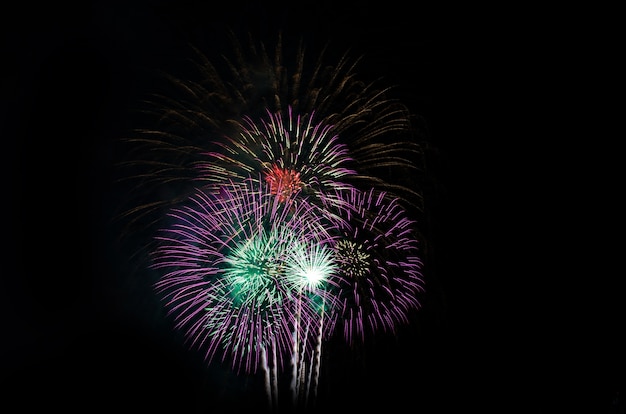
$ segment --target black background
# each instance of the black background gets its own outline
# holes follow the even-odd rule
[[[127,259],[128,252],[115,243],[117,227],[110,221],[121,201],[114,184],[115,162],[122,158],[114,142],[133,126],[132,109],[151,89],[150,71],[184,72],[189,42],[212,51],[212,41],[228,28],[250,32],[271,43],[279,28],[292,36],[302,36],[314,50],[330,41],[337,51],[365,56],[358,71],[365,79],[386,78],[413,113],[420,115],[428,134],[425,231],[428,238],[427,295],[412,324],[393,337],[382,336],[356,355],[338,346],[327,358],[327,380],[320,389],[319,409],[383,409],[392,412],[568,412],[623,413],[624,372],[623,299],[613,277],[624,272],[607,264],[620,250],[596,232],[608,226],[598,209],[578,209],[581,203],[608,205],[604,195],[614,172],[610,154],[598,163],[589,140],[575,141],[568,132],[588,119],[591,102],[582,100],[582,117],[562,121],[556,98],[576,98],[572,88],[583,93],[585,77],[571,75],[571,66],[554,64],[573,49],[588,57],[585,30],[552,30],[557,14],[469,7],[397,2],[340,5],[335,2],[302,2],[286,5],[239,2],[145,1],[18,6],[3,12],[2,51],[2,177],[6,177],[2,208],[4,235],[0,304],[2,343],[2,393],[23,408],[129,409],[161,412],[178,406],[179,412],[235,412],[264,409],[264,396],[258,378],[240,377],[216,363],[207,369],[198,354],[187,350],[164,316],[147,283],[137,278]]]

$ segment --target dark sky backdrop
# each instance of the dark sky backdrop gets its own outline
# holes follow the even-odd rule
[[[546,159],[535,160],[521,137],[520,117],[511,122],[510,113],[527,106],[511,103],[510,95],[536,86],[518,67],[536,70],[538,61],[524,61],[524,36],[510,34],[507,20],[497,23],[485,16],[485,10],[400,2],[366,3],[348,6],[330,2],[298,2],[286,7],[245,2],[145,1],[87,1],[77,6],[22,6],[4,14],[2,46],[2,169],[9,195],[2,204],[3,227],[9,229],[4,249],[0,291],[2,392],[27,407],[160,411],[165,407],[178,405],[181,413],[220,412],[261,409],[265,401],[258,380],[238,377],[220,366],[205,368],[198,354],[187,350],[170,328],[146,283],[133,277],[123,250],[114,243],[116,228],[110,221],[120,197],[112,183],[119,154],[113,142],[135,125],[132,110],[151,88],[150,70],[185,71],[189,42],[211,52],[211,36],[230,28],[250,32],[271,43],[279,29],[292,36],[301,36],[313,50],[329,41],[338,54],[350,48],[352,56],[365,55],[358,71],[366,80],[383,76],[413,113],[421,116],[428,133],[427,186],[425,191],[428,216],[423,225],[429,240],[426,297],[413,323],[394,338],[382,336],[357,356],[338,346],[330,356],[319,408],[436,413],[470,411],[554,413],[569,407],[594,407],[596,413],[609,413],[617,392],[625,390],[615,371],[623,367],[623,327],[614,315],[597,324],[593,321],[620,308],[612,292],[599,312],[578,311],[575,323],[554,302],[558,284],[541,276],[557,272],[547,243],[528,236],[539,227],[533,212],[538,197],[531,197],[537,172],[520,173],[522,165],[544,166]],[[580,334],[574,343],[560,336],[571,328]],[[560,393],[564,378],[581,378]],[[577,344],[593,337],[588,347]]]

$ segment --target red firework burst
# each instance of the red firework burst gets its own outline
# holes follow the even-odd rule
[[[286,168],[282,168],[275,164],[274,164],[270,170],[266,172],[265,180],[269,185],[271,194],[277,195],[280,202],[284,202],[301,189],[303,184],[300,178],[300,173],[294,170]]]

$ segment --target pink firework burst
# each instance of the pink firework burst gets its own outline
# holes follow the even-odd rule
[[[350,345],[365,341],[366,337],[379,331],[394,332],[399,324],[409,324],[409,313],[420,308],[420,295],[424,290],[424,280],[422,276],[422,264],[414,220],[410,219],[396,197],[390,196],[384,192],[371,189],[367,191],[353,190],[342,195],[351,207],[339,211],[346,218],[341,224],[340,235],[333,243],[334,253],[339,269],[335,283],[338,287],[337,295],[341,304],[338,309],[338,328]]]
[[[292,337],[296,330],[299,337],[307,337],[298,330],[316,326],[321,316],[334,306],[336,300],[326,289],[326,275],[335,270],[329,249],[322,247],[331,243],[330,229],[321,217],[312,213],[306,204],[283,203],[259,186],[259,180],[255,179],[207,191],[199,191],[183,206],[172,210],[168,215],[170,224],[159,232],[157,239],[158,247],[154,250],[152,267],[162,273],[155,287],[176,322],[176,327],[184,332],[192,346],[203,350],[208,361],[219,353],[232,359],[234,368],[254,372],[261,366],[262,354],[266,352],[275,353],[279,362],[293,351]],[[311,281],[314,274],[321,278],[319,286]],[[321,309],[318,301],[323,301],[326,305]]]

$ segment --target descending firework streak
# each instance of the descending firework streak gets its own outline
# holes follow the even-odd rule
[[[412,138],[410,116],[402,105],[387,97],[390,90],[356,80],[356,62],[342,56],[334,66],[326,65],[324,51],[312,66],[305,65],[304,49],[300,47],[291,66],[284,63],[280,36],[273,54],[252,41],[247,50],[235,41],[234,60],[225,59],[227,70],[221,72],[195,48],[200,80],[170,77],[175,93],[157,96],[150,103],[150,115],[156,115],[159,122],[127,139],[135,149],[128,165],[144,199],[134,204],[126,213],[130,229],[147,228],[149,267],[158,272],[155,290],[191,346],[201,350],[209,362],[216,358],[229,361],[236,372],[263,371],[269,407],[277,409],[280,375],[287,375],[294,408],[315,403],[324,341],[337,333],[352,347],[379,331],[394,332],[398,325],[408,323],[410,312],[419,309],[423,282],[416,221],[410,218],[409,209],[420,205],[420,193],[391,179],[395,173],[406,174],[417,171],[420,147]]]

